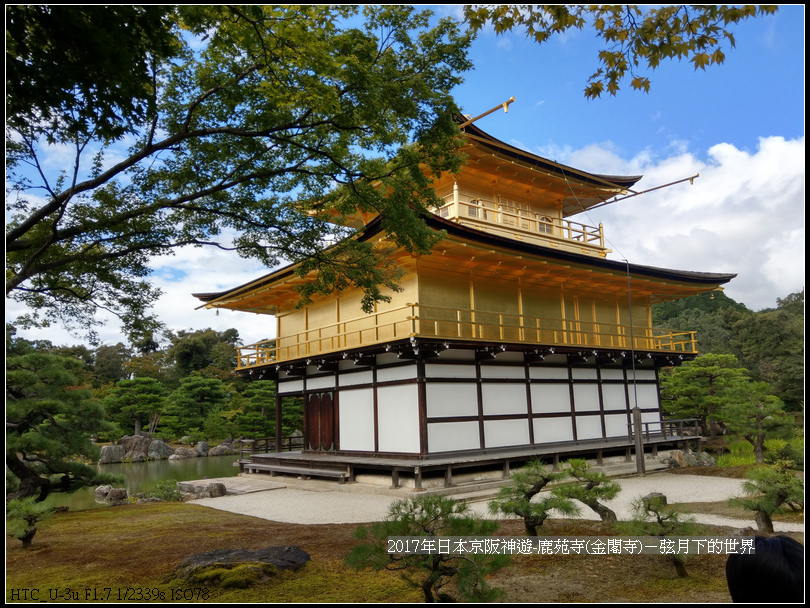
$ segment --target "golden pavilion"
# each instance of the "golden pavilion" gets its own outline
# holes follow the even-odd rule
[[[304,447],[300,455],[256,454],[244,463],[247,470],[322,474],[352,480],[359,470],[387,469],[397,482],[400,472],[415,476],[417,489],[424,471],[440,470],[449,484],[453,469],[501,462],[507,472],[509,461],[565,454],[631,449],[631,412],[638,406],[647,444],[673,439],[662,418],[657,371],[697,356],[695,333],[651,327],[652,305],[718,289],[736,275],[672,270],[609,260],[603,228],[578,221],[587,210],[630,193],[641,176],[597,175],[559,164],[503,143],[471,124],[465,126],[467,163],[460,173],[443,175],[433,183],[444,203],[425,222],[445,235],[430,255],[417,256],[400,249],[395,258],[405,272],[399,291],[369,314],[362,313],[360,289],[318,297],[302,308],[296,288],[303,280],[292,265],[222,293],[195,294],[207,307],[256,312],[258,333],[270,335],[274,323],[276,339],[239,348],[238,373],[277,381],[277,413],[284,397],[301,397],[304,403]],[[385,240],[379,217],[366,218],[362,238]]]

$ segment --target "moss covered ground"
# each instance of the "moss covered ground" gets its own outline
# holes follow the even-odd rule
[[[6,601],[108,602],[112,601],[263,602],[421,602],[421,594],[393,572],[350,571],[343,559],[357,541],[352,538],[355,524],[317,525],[284,524],[182,503],[131,504],[119,507],[56,514],[39,530],[30,549],[23,550],[19,541],[6,538]],[[724,572],[726,557],[717,555],[691,556],[685,562],[691,577],[681,580],[662,556],[534,555],[514,557],[510,566],[492,576],[488,582],[505,591],[504,602],[730,602]],[[171,577],[174,569],[186,556],[226,548],[254,548],[295,545],[310,553],[312,561],[296,572],[262,573],[248,586],[182,582]],[[613,531],[605,523],[575,520],[548,520],[540,533],[551,536],[611,535]],[[720,503],[697,503],[685,505],[689,511],[729,514]],[[502,521],[498,536],[523,536],[522,521]],[[706,535],[727,536],[732,532],[729,528],[703,527]],[[794,535],[803,544],[804,534]],[[242,572],[241,577],[254,576],[249,572]]]

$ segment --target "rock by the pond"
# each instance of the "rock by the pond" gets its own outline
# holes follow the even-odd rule
[[[146,454],[152,441],[151,437],[149,437],[142,435],[135,435],[131,436],[124,436],[116,443],[123,446],[128,454],[133,453],[141,453]]]
[[[255,550],[235,549],[222,549],[187,557],[176,568],[172,576],[191,583],[217,585],[223,587],[231,587],[244,588],[273,576],[279,570],[296,570],[312,559],[308,553],[295,546],[285,546],[283,547],[269,547]]]
[[[96,501],[117,504],[123,504],[128,502],[128,494],[126,488],[115,488],[110,485],[101,485],[94,490],[94,494]]]
[[[195,458],[199,456],[196,450],[192,448],[187,448],[179,447],[174,450],[174,454],[169,457],[169,460],[174,460],[184,458]]]
[[[142,462],[148,460],[159,460],[167,458],[173,454],[174,450],[165,442],[143,435],[121,437],[117,445],[102,446],[99,464],[105,464],[125,462]]]
[[[174,449],[166,443],[161,440],[153,439],[149,445],[148,452],[148,458],[155,460],[160,460],[165,459],[174,454]]]
[[[208,456],[232,455],[238,453],[234,446],[227,443],[223,443],[210,449],[208,453]]]
[[[106,445],[101,447],[101,451],[100,455],[99,464],[103,464],[118,463],[123,461],[126,455],[126,449],[120,445]]]
[[[96,487],[94,491],[94,495],[98,498],[105,499],[108,493],[113,489],[113,485],[101,485]]]
[[[215,498],[228,495],[226,487],[223,483],[217,482],[211,483],[204,486],[199,485],[189,482],[178,482],[177,485],[178,490],[186,494],[186,499],[191,500],[203,498]]]
[[[199,456],[207,456],[209,452],[209,444],[205,441],[200,441],[196,446],[196,450]]]

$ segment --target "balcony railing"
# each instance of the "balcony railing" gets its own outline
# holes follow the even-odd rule
[[[238,348],[238,370],[376,344],[384,343],[413,336],[440,339],[461,339],[467,341],[497,342],[551,346],[573,346],[587,348],[693,353],[697,353],[695,332],[653,328],[615,324],[591,321],[563,319],[408,304],[394,309],[360,317]]]
[[[469,199],[450,202],[437,210],[437,214],[441,217],[484,229],[493,228],[499,231],[507,230],[513,234],[523,235],[529,239],[599,250],[606,250],[602,224],[597,227],[554,217],[530,210],[518,209],[514,207],[483,199]]]

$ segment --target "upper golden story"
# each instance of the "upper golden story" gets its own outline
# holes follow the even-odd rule
[[[275,317],[275,332],[269,323],[260,330],[264,337],[275,334],[274,340],[240,348],[240,368],[244,369],[416,337],[483,343],[502,343],[619,350],[634,348],[654,352],[696,352],[694,332],[675,332],[651,327],[651,306],[657,302],[673,300],[716,289],[736,275],[661,269],[608,260],[602,228],[573,222],[569,217],[627,194],[640,177],[602,176],[579,171],[516,149],[471,126],[466,127],[468,164],[457,174],[441,176],[433,185],[444,202],[426,222],[445,235],[430,256],[416,256],[401,249],[394,257],[403,270],[402,291],[391,294],[391,302],[381,302],[370,316],[361,312],[359,289],[315,298],[310,305],[300,308],[297,288],[308,279],[297,275],[295,266],[284,267],[247,284],[223,292],[195,294],[207,307],[246,311]],[[386,241],[379,216],[356,216],[347,221],[366,226],[360,238]]]
[[[642,176],[612,176],[589,173],[551,161],[516,148],[498,140],[471,124],[463,128],[467,143],[462,149],[468,160],[459,173],[446,173],[434,180],[434,190],[446,202],[435,210],[436,214],[453,222],[488,233],[534,244],[604,258],[611,251],[606,247],[603,227],[575,221],[570,218],[596,206],[610,203],[611,199],[632,193],[631,188]],[[359,214],[341,220],[352,228],[366,225],[375,218],[373,214]]]

